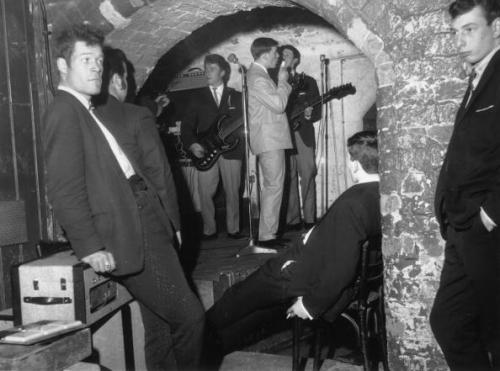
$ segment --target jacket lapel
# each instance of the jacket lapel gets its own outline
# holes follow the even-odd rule
[[[457,114],[457,123],[461,122],[466,114],[471,108],[474,102],[484,89],[487,84],[490,80],[491,76],[496,69],[497,65],[500,61],[500,50],[495,53],[488,65],[484,71],[478,84],[476,88],[473,92],[468,104],[466,101],[468,94],[465,94],[464,99],[460,108]]]

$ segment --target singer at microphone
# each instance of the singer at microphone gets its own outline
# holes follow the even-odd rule
[[[253,154],[257,156],[260,175],[263,179],[260,197],[260,212],[258,245],[265,247],[285,247],[286,240],[277,235],[283,193],[285,174],[285,149],[292,148],[291,135],[285,111],[289,95],[292,89],[288,82],[288,73],[284,67],[279,69],[277,85],[269,75],[268,70],[276,67],[279,58],[278,44],[275,40],[268,38],[256,38],[251,45],[251,51],[254,61],[247,73],[248,93],[248,110],[250,134],[250,148]]]

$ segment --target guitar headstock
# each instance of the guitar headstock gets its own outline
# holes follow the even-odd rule
[[[345,97],[350,95],[354,95],[356,93],[356,89],[350,82],[346,84],[335,87],[331,89],[324,95],[323,99],[326,101],[333,99],[341,99]]]

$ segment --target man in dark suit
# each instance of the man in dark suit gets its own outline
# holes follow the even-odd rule
[[[229,345],[224,343],[225,334],[231,333],[232,329],[239,328],[239,324],[258,310],[293,301],[287,312],[287,316],[297,316],[304,319],[317,318],[335,305],[338,314],[348,302],[338,302],[355,278],[362,244],[367,240],[380,244],[381,237],[377,140],[376,132],[360,132],[348,139],[348,147],[350,155],[350,168],[355,184],[338,198],[318,223],[302,238],[296,241],[294,246],[288,249],[280,256],[270,259],[260,268],[246,279],[229,288],[207,313],[208,326],[222,341],[225,348]]]
[[[136,299],[170,326],[169,348],[157,350],[154,360],[148,360],[162,368],[196,369],[200,354],[204,315],[200,302],[188,286],[173,246],[176,232],[179,228],[179,213],[169,167],[155,139],[142,132],[143,142],[132,134],[131,128],[140,123],[147,127],[152,119],[149,111],[116,102],[115,107],[105,112],[97,112],[90,106],[90,98],[100,92],[103,60],[102,39],[98,32],[87,26],[76,26],[59,34],[55,39],[57,65],[60,75],[60,85],[56,95],[46,111],[44,119],[44,142],[48,197],[55,214],[78,258],[87,263],[97,272],[110,275],[124,284]],[[120,123],[125,123],[129,129],[123,130]]]
[[[227,86],[230,73],[230,67],[227,61],[221,56],[217,54],[206,55],[204,62],[205,70],[209,86],[194,93],[191,99],[181,126],[181,136],[184,146],[195,156],[202,159],[206,150],[198,141],[200,134],[207,132],[221,115],[229,115],[227,122],[242,116],[241,105],[241,93]],[[215,209],[213,199],[215,195],[219,181],[219,173],[222,180],[226,202],[226,227],[228,237],[237,239],[243,237],[240,233],[240,222],[239,201],[241,177],[241,169],[244,150],[243,140],[241,140],[242,127],[240,127],[228,141],[239,140],[238,145],[232,150],[224,153],[210,169],[197,172],[201,213],[203,221],[203,233],[205,239],[215,238],[217,234],[215,218]]]
[[[469,86],[458,111],[453,132],[439,177],[435,198],[435,210],[442,234],[446,240],[445,255],[440,284],[430,318],[432,329],[449,365],[452,370],[483,370],[500,368],[500,274],[500,231],[497,226],[500,222],[500,14],[500,3],[495,0],[457,0],[450,5],[449,12],[451,16],[459,51],[471,68]]]
[[[289,170],[288,174],[289,192],[286,222],[289,228],[296,229],[301,229],[303,221],[306,230],[314,225],[316,214],[316,187],[315,178],[317,173],[315,161],[315,132],[313,124],[321,118],[321,106],[317,105],[313,107],[311,103],[319,99],[319,91],[315,79],[303,73],[298,73],[296,69],[300,62],[301,54],[293,45],[283,45],[281,49],[282,58],[290,74],[289,81],[293,89],[287,104],[287,113],[292,131],[292,139],[294,143],[294,148],[287,151]],[[302,200],[302,221],[301,217],[298,184],[299,175]]]

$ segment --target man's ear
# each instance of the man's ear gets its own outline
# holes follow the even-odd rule
[[[68,65],[65,59],[61,57],[57,58],[56,62],[58,70],[61,74],[67,74],[68,70]]]
[[[350,162],[352,162],[352,165],[353,173],[357,173],[359,170],[361,165],[360,164],[358,160],[354,160]]]
[[[492,21],[492,28],[494,33],[494,37],[496,38],[500,38],[500,18],[498,17]]]

